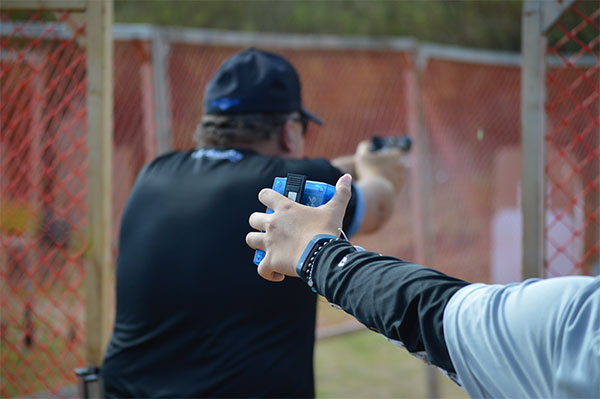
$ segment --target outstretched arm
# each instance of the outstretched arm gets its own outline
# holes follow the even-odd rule
[[[500,285],[470,284],[425,267],[394,258],[359,250],[346,241],[336,237],[349,196],[350,176],[344,176],[338,182],[334,198],[326,205],[316,208],[302,206],[270,190],[262,190],[260,197],[262,202],[275,211],[272,215],[253,214],[250,219],[251,226],[266,233],[251,232],[246,236],[249,246],[266,250],[267,255],[260,264],[259,273],[269,280],[283,279],[283,275],[299,276],[317,291],[370,328],[398,342],[412,353],[441,368],[452,377],[458,374],[462,385],[472,397],[597,397],[599,392],[600,324],[600,277],[568,277],[543,280],[528,280],[520,284]],[[321,235],[314,245],[305,245],[316,235]]]
[[[370,141],[362,141],[357,147],[356,154],[339,157],[334,159],[330,162],[339,169],[354,176],[355,184],[361,191],[365,205],[365,211],[359,233],[372,233],[381,228],[393,213],[396,194],[401,190],[404,180],[404,165],[402,152],[394,148],[385,149],[380,151],[370,151]]]

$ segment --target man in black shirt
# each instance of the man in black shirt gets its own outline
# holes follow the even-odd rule
[[[313,356],[316,297],[302,282],[292,280],[278,285],[260,279],[252,262],[254,252],[245,245],[248,215],[265,209],[256,198],[259,189],[272,186],[274,177],[295,173],[306,175],[309,179],[334,184],[344,172],[355,173],[357,180],[343,225],[347,233],[368,232],[378,228],[392,213],[394,196],[401,184],[402,170],[399,151],[372,154],[362,142],[355,156],[332,161],[302,158],[304,138],[309,122],[322,122],[302,107],[299,80],[294,67],[279,55],[251,48],[234,55],[221,66],[205,89],[203,117],[196,132],[197,150],[173,152],[159,157],[144,167],[138,176],[122,218],[117,266],[117,310],[113,334],[105,355],[102,373],[108,397],[314,397]]]

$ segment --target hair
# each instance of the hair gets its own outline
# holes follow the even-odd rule
[[[263,141],[270,140],[273,136],[280,135],[286,122],[294,113],[288,112],[284,113],[244,114],[216,115],[204,115],[201,120],[196,130],[194,138],[197,145],[204,146],[228,146],[238,144],[251,144]]]

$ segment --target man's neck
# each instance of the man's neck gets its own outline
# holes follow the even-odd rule
[[[231,143],[225,147],[230,148],[244,150],[249,150],[254,151],[260,154],[270,156],[276,156],[284,158],[289,158],[289,154],[285,151],[284,151],[276,140],[268,140],[254,143]],[[203,146],[206,147],[211,147],[209,146]]]

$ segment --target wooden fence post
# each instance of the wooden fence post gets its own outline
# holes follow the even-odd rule
[[[88,365],[98,366],[102,363],[103,352],[109,338],[112,295],[110,274],[112,269],[112,192],[113,96],[113,48],[112,35],[113,7],[112,0],[88,0],[86,11],[87,67],[87,110],[88,132],[88,230],[88,242],[86,280],[86,327],[85,358]]]

